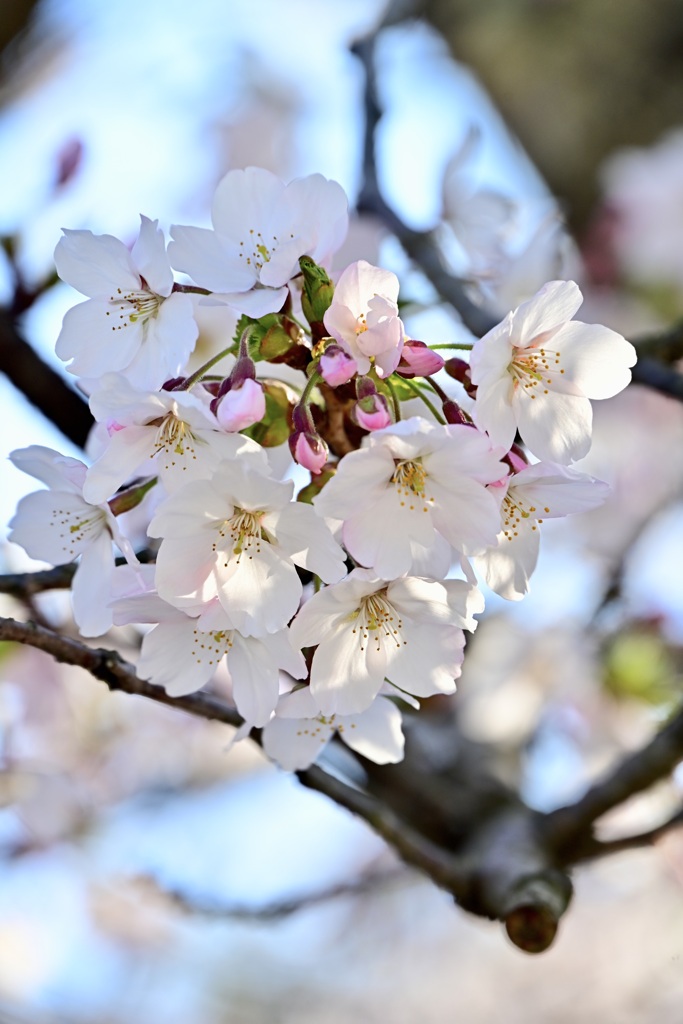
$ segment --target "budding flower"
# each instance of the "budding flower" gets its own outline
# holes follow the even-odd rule
[[[326,383],[333,388],[348,382],[357,372],[357,362],[337,344],[330,344],[321,357],[319,364],[319,371]]]
[[[218,421],[225,430],[231,432],[240,431],[262,420],[266,411],[265,397],[262,386],[256,380],[247,378],[229,390],[219,399],[215,400],[216,406],[215,413]]]
[[[359,399],[354,408],[353,415],[359,426],[369,431],[382,429],[392,424],[392,419],[387,402],[383,395],[375,393]]]
[[[303,256],[298,260],[303,276],[303,289],[301,299],[303,312],[310,325],[322,325],[323,318],[332,301],[334,293],[334,287],[326,271],[307,256]]]
[[[320,474],[327,462],[329,451],[327,446],[323,439],[318,435],[309,431],[295,431],[289,438],[289,445],[292,456],[297,463],[316,475]]]
[[[454,357],[447,360],[444,365],[445,372],[454,379],[460,382],[463,386],[467,394],[471,397],[476,397],[477,388],[472,382],[470,364],[458,357]]]
[[[401,359],[395,372],[406,378],[412,378],[416,376],[429,376],[444,368],[444,359],[423,342],[412,339],[405,341],[401,354]]]

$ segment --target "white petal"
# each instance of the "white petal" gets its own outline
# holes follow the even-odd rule
[[[284,628],[297,611],[303,588],[293,564],[274,551],[271,544],[263,543],[259,554],[256,550],[252,555],[246,546],[238,560],[232,553],[226,569],[220,557],[216,570],[216,583],[219,600],[234,626],[245,636],[258,636],[279,631]]]
[[[439,693],[449,694],[455,691],[455,680],[460,674],[464,651],[464,635],[461,630],[448,626],[430,625],[404,620],[401,633],[404,644],[391,653],[386,671],[387,678],[397,687],[417,696],[427,696]]]
[[[216,232],[208,229],[186,226],[172,225],[171,232],[172,240],[169,244],[168,253],[171,264],[174,268],[188,274],[196,284],[213,292],[244,292],[253,286],[257,278],[254,270],[228,255],[224,244]]]
[[[155,473],[154,464],[145,465],[153,453],[152,444],[155,433],[154,429],[140,426],[129,426],[112,434],[108,447],[88,471],[83,488],[83,494],[86,501],[96,504],[108,501],[121,485],[135,476],[140,468],[144,475]]]
[[[111,578],[115,564],[113,555],[111,539],[107,533],[101,533],[83,552],[72,583],[72,603],[75,620],[82,635],[86,637],[100,636],[112,626],[113,616],[112,610],[108,606],[111,598],[110,589]]]
[[[513,405],[522,438],[530,450],[540,459],[566,464],[581,458],[590,450],[592,429],[592,409],[588,399],[550,392],[546,395],[537,392],[535,399],[517,391]]]
[[[200,689],[209,682],[222,658],[223,647],[215,644],[211,635],[198,633],[196,620],[185,616],[172,622],[162,622],[143,637],[141,655],[137,667],[137,673],[140,678],[150,680],[157,685],[164,687],[171,696],[180,696]]]
[[[561,365],[570,379],[586,397],[593,399],[604,399],[612,397],[621,391],[630,383],[631,377],[630,367],[636,362],[636,351],[633,345],[616,332],[598,324],[589,325],[579,322],[572,322],[563,326],[553,339],[551,345],[560,352]]]
[[[244,719],[257,727],[264,726],[269,720],[278,700],[279,690],[279,669],[269,650],[258,639],[240,637],[238,633],[233,633],[233,645],[228,655],[228,667],[232,682],[233,697],[237,709]]]
[[[370,705],[380,689],[386,672],[387,659],[383,644],[375,644],[373,637],[363,637],[360,631],[353,632],[353,623],[345,623],[329,634],[318,647],[313,658],[311,674],[311,691],[323,714],[355,714],[365,710]]]
[[[341,547],[334,540],[328,527],[312,506],[299,502],[290,502],[279,514],[277,521],[277,536],[278,542],[294,563],[316,574],[326,583],[336,583],[346,575],[345,554]]]
[[[95,236],[90,230],[64,230],[64,236],[58,243],[54,254],[55,264],[60,278],[82,293],[90,297],[102,296],[107,297],[119,288],[124,291],[139,290],[140,279],[130,254],[122,241],[110,235]]]
[[[342,738],[347,745],[364,757],[378,764],[396,763],[403,759],[404,751],[404,738],[402,730],[402,717],[400,711],[392,701],[382,697],[377,697],[366,711],[357,716],[338,717],[336,723]]]
[[[25,448],[13,450],[8,457],[17,468],[39,480],[54,490],[69,491],[80,495],[88,467],[79,460],[65,456],[58,452],[40,445],[32,445]]]
[[[571,319],[581,306],[583,297],[577,284],[572,281],[553,281],[544,285],[534,297],[522,304],[513,312],[513,343],[522,347],[527,345],[540,335],[558,327]]]
[[[322,723],[315,719],[286,719],[275,717],[264,728],[262,736],[263,747],[266,754],[287,771],[296,771],[309,767],[321,753],[334,732],[334,727]]]
[[[472,631],[476,628],[477,623],[473,616],[484,610],[484,598],[480,591],[474,586],[461,580],[451,580],[437,581],[409,577],[392,581],[387,589],[387,596],[389,600],[404,617],[420,623],[458,627]]]
[[[85,377],[100,377],[104,372],[121,370],[129,365],[142,343],[144,335],[144,326],[142,322],[131,322],[128,318],[120,322],[113,314],[108,317],[109,303],[107,299],[94,298],[69,309],[64,317],[62,327],[55,346],[56,353],[62,361],[72,360],[68,367],[69,372]]]
[[[27,495],[20,500],[15,515],[10,523],[10,541],[20,544],[32,558],[43,560],[58,565],[70,562],[106,530],[106,513],[97,507],[87,503],[78,495],[72,493],[43,490]],[[107,532],[107,540],[111,547],[110,537]]]
[[[131,254],[134,263],[141,275],[147,283],[151,291],[162,296],[170,295],[173,284],[173,276],[166,250],[165,238],[162,230],[158,226],[158,220],[153,221],[141,214],[141,226],[139,236],[133,247]]]
[[[518,529],[518,536],[510,538],[501,533],[499,540],[499,545],[474,559],[476,566],[483,574],[487,584],[492,590],[507,600],[519,600],[529,591],[529,580],[537,564],[540,541],[540,532],[538,528],[533,529],[531,524],[525,524]]]

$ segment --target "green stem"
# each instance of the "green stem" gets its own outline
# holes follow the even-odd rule
[[[427,376],[423,378],[425,381],[437,395],[443,403],[450,400],[450,396],[435,382],[431,376]]]
[[[300,400],[299,404],[303,405],[307,404],[310,395],[313,390],[320,382],[323,378],[321,373],[317,370],[315,370],[307,382],[301,394]]]
[[[387,386],[391,400],[395,422],[399,422],[401,419],[400,403],[394,386],[390,378],[387,378],[384,382]]]
[[[444,343],[442,344],[433,344],[429,346],[432,350],[444,350],[448,349],[459,350],[464,350],[471,351],[473,347],[473,343]]]
[[[404,382],[424,403],[438,422],[446,426],[446,420],[422,391],[420,387],[415,384],[413,380],[404,377]]]
[[[208,370],[221,360],[234,351],[234,346],[231,346],[223,350],[218,354],[207,361],[185,380],[184,384],[178,390],[188,391],[203,378],[207,370]]]

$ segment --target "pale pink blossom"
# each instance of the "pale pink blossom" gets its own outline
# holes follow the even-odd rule
[[[626,387],[631,378],[630,368],[636,360],[635,348],[617,333],[603,326],[585,324],[571,319],[582,303],[582,295],[577,285],[570,281],[555,281],[547,284],[531,299],[506,316],[504,321],[475,343],[471,355],[471,380],[478,388],[472,417],[481,430],[486,430],[494,444],[510,448],[518,429],[525,444],[538,458],[565,464],[583,457],[589,450],[591,441],[592,413],[589,399],[610,398]]]
[[[499,462],[500,452],[492,451],[488,437],[471,427],[435,425],[417,416],[366,436],[361,449],[343,456],[336,473],[313,502],[319,514],[343,522],[342,536],[346,548],[357,562],[374,570],[381,577],[389,580],[408,572],[438,578],[446,575],[455,552],[475,553],[494,543],[500,526],[498,504],[485,486],[506,476],[506,468]]]
[[[441,370],[445,364],[445,360],[436,352],[427,346],[424,342],[411,339],[407,339],[404,344],[401,354],[401,360],[396,371],[405,378],[411,378],[415,376],[430,376]]]
[[[321,754],[335,733],[352,749],[364,757],[378,764],[396,763],[403,758],[404,740],[401,725],[401,714],[397,706],[387,697],[379,695],[365,711],[351,715],[321,715],[308,686],[281,696],[275,711],[275,715],[265,726],[262,736],[263,750],[285,770],[296,771],[309,767]]]
[[[237,459],[220,462],[211,479],[198,481],[172,494],[160,507],[149,526],[149,536],[163,538],[157,559],[156,586],[161,597],[178,608],[189,609],[218,598],[232,626],[246,636],[261,636],[283,629],[296,612],[302,595],[302,585],[294,565],[310,570],[329,583],[345,575],[344,554],[326,525],[310,505],[292,501],[293,483],[273,480]]]
[[[174,267],[190,275],[197,284],[215,293],[214,297],[249,315],[257,317],[280,309],[287,295],[287,284],[299,271],[298,258],[306,254],[319,263],[325,262],[342,245],[348,226],[348,201],[341,186],[317,173],[286,184],[266,169],[250,167],[230,171],[217,186],[212,205],[212,229],[173,225],[169,253]]]
[[[528,466],[491,489],[500,493],[502,526],[497,545],[474,559],[475,566],[481,571],[489,587],[507,600],[520,600],[528,591],[530,578],[536,566],[540,542],[540,527],[543,520],[591,510],[601,505],[609,494],[609,486],[605,483],[568,467],[546,463]]]
[[[367,374],[373,364],[382,378],[388,376],[397,368],[404,340],[404,326],[398,314],[399,281],[395,274],[371,265],[363,260],[351,264],[341,275],[336,285],[333,300],[324,317],[324,324],[329,333],[356,362],[359,374]]]
[[[10,525],[10,541],[21,545],[31,557],[59,566],[81,558],[72,582],[72,602],[75,620],[83,636],[99,636],[112,626],[112,613],[108,605],[110,598],[110,586],[115,564],[113,540],[131,565],[138,565],[137,560],[129,542],[120,532],[114,516],[106,503],[94,504],[86,501],[82,494],[87,468],[82,462],[42,446],[35,445],[10,453],[10,459],[18,468],[46,484],[48,489],[34,492],[21,499]]]
[[[245,429],[262,420],[266,411],[266,405],[265,396],[262,385],[252,378],[246,378],[225,393],[217,404],[216,413],[217,420],[226,431],[235,432]]]
[[[110,235],[97,236],[86,230],[66,230],[55,251],[55,262],[60,278],[90,298],[67,311],[56,345],[57,356],[68,363],[69,372],[88,378],[95,378],[108,371],[122,371],[141,388],[156,388],[179,371],[188,360],[198,335],[190,295],[173,292],[173,277],[162,233],[157,223],[143,216],[138,239],[130,253],[122,241]]]
[[[316,646],[311,668],[311,693],[322,715],[352,715],[366,710],[377,696],[386,678],[399,689],[419,697],[453,692],[463,657],[464,638],[462,628],[475,629],[473,615],[483,609],[483,597],[473,586],[460,580],[433,581],[409,576],[390,582],[378,579],[372,571],[356,568],[346,579],[315,594],[301,609],[291,626],[291,636],[295,645],[303,648]]]
[[[319,370],[326,383],[333,388],[348,382],[358,371],[358,367],[356,361],[338,345],[330,344],[321,357],[319,363]]]

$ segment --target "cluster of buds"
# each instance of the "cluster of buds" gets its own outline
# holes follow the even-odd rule
[[[331,263],[346,234],[349,207],[341,186],[316,174],[286,184],[265,170],[232,170],[218,186],[212,208],[213,228],[174,226],[168,246],[157,222],[144,217],[132,251],[112,236],[69,230],[56,247],[58,274],[88,298],[67,313],[55,347],[88,394],[95,421],[91,466],[37,446],[12,453],[13,462],[47,487],[21,499],[10,534],[33,557],[59,565],[79,558],[73,586],[74,619],[85,637],[125,623],[153,624],[143,637],[137,673],[176,696],[208,685],[221,665],[246,728],[261,727],[264,750],[290,770],[312,763],[335,732],[366,757],[385,764],[402,758],[401,709],[433,694],[453,693],[463,660],[464,630],[473,630],[484,603],[477,576],[506,599],[523,597],[537,561],[541,521],[593,508],[604,500],[607,486],[571,467],[591,446],[591,398],[608,398],[629,383],[633,346],[609,329],[572,320],[582,298],[574,282],[552,281],[471,347],[470,359],[445,359],[425,342],[411,339],[399,314],[397,276],[360,260],[335,273]],[[235,336],[198,369],[188,372],[203,303],[226,305],[239,317]],[[156,562],[140,566],[129,538],[126,514],[145,518]],[[230,373],[210,373],[227,358],[234,359]],[[295,496],[294,482],[305,469],[311,475]],[[193,284],[176,283],[174,270],[188,275]],[[115,548],[127,564],[115,565]]]

